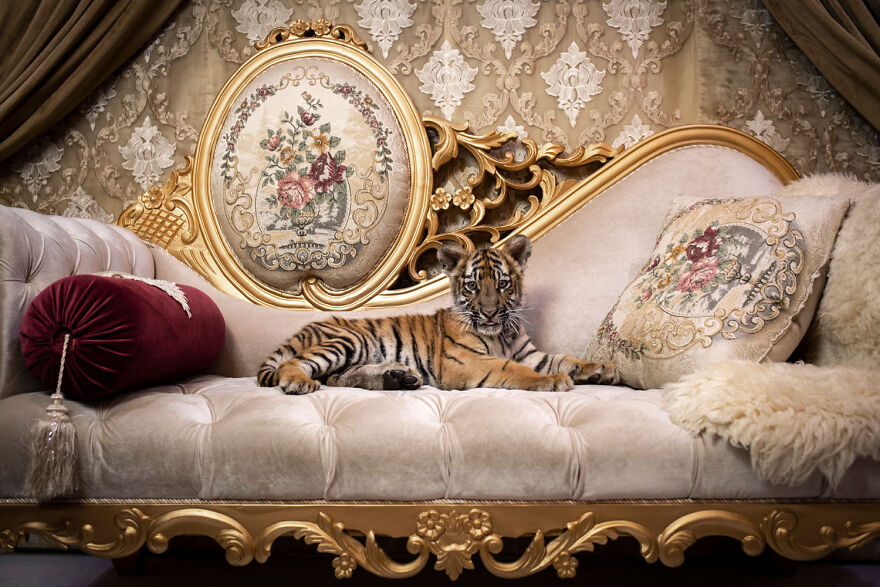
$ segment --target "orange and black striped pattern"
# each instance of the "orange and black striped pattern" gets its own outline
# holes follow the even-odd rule
[[[609,365],[584,362],[568,355],[543,353],[535,348],[522,326],[521,312],[523,307],[522,274],[532,246],[526,237],[516,236],[502,249],[481,249],[468,254],[455,244],[444,245],[438,252],[438,257],[451,282],[453,306],[431,315],[410,315],[373,319],[348,319],[337,317],[307,325],[268,357],[259,370],[258,381],[263,386],[279,385],[288,394],[312,393],[323,382],[329,385],[381,389],[415,389],[424,384],[445,389],[485,387],[547,391],[563,391],[571,389],[574,383],[616,383],[619,379],[616,369]]]

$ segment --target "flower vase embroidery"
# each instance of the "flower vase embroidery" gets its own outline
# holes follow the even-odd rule
[[[688,206],[668,220],[651,259],[628,289],[628,299],[621,299],[603,321],[597,333],[597,339],[630,359],[669,358],[679,355],[698,344],[708,348],[716,334],[728,339],[759,331],[788,307],[792,295],[797,288],[804,260],[803,235],[792,226],[794,214],[785,214],[774,200],[707,199]],[[694,220],[705,219],[694,229]]]
[[[344,165],[346,150],[338,148],[342,141],[340,137],[333,135],[331,123],[318,124],[321,119],[321,103],[308,92],[302,92],[303,105],[299,106],[295,117],[284,111],[280,127],[267,130],[267,137],[259,144],[267,153],[264,159],[268,162],[261,172],[261,186],[271,188],[266,200],[278,216],[266,226],[270,229],[284,228],[279,223],[286,223],[288,227],[295,228],[300,243],[306,243],[305,238],[310,232],[309,227],[319,215],[319,210],[332,217],[341,209],[346,209],[349,192],[346,177],[353,172]],[[295,243],[289,243],[281,247],[293,247]]]
[[[227,239],[231,247],[244,249],[247,257],[258,264],[257,271],[298,271],[341,267],[371,241],[365,235],[377,226],[388,205],[392,172],[400,182],[401,171],[395,168],[392,148],[399,148],[402,141],[398,126],[389,121],[387,102],[380,96],[352,81],[334,82],[334,66],[323,67],[330,62],[321,59],[321,65],[295,66],[282,73],[255,79],[230,114],[217,148],[215,163],[223,193],[222,204],[228,228],[238,239]],[[298,283],[299,277],[293,276],[289,280],[279,277],[278,283]]]

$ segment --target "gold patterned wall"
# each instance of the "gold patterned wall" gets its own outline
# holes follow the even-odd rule
[[[110,78],[55,129],[0,165],[0,203],[52,213],[110,221],[149,186],[164,182],[191,152],[212,99],[237,66],[255,52],[252,45],[274,27],[296,19],[325,19],[352,24],[374,54],[404,84],[421,112],[467,122],[474,131],[517,129],[521,136],[573,146],[600,141],[627,146],[666,127],[690,123],[721,123],[749,132],[779,150],[801,173],[848,172],[867,180],[880,181],[880,136],[830,86],[776,24],[758,0],[195,0],[183,6],[136,57]]]

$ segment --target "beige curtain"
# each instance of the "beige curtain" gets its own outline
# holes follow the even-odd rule
[[[6,159],[33,138],[42,134],[62,119],[108,76],[137,51],[173,13],[181,0],[14,0],[0,3],[0,161]]]
[[[871,0],[763,0],[764,4],[779,24],[837,91],[876,128],[880,129],[880,1]]]

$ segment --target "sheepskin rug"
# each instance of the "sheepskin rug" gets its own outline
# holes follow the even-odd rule
[[[776,484],[796,485],[804,482],[816,469],[825,476],[832,492],[856,457],[870,457],[880,460],[880,185],[864,183],[842,174],[813,175],[787,185],[775,195],[781,199],[788,195],[825,195],[850,199],[851,207],[841,226],[830,260],[825,288],[813,320],[793,359],[804,359],[807,363],[756,363],[733,361],[717,363],[663,388],[672,421],[695,434],[708,431],[750,451],[752,466],[760,477]]]
[[[672,422],[694,434],[709,432],[726,439],[733,444],[749,448],[752,466],[758,476],[775,484],[798,485],[804,482],[817,470],[826,477],[831,491],[835,489],[843,475],[857,457],[870,457],[880,460],[880,379],[877,371],[843,367],[821,367],[805,364],[726,361],[713,364],[663,389]]]

